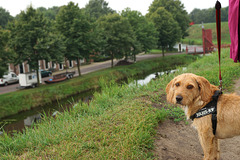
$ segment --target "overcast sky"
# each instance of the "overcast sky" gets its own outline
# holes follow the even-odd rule
[[[8,11],[9,11],[12,16],[15,16],[21,12],[19,11],[25,10],[31,3],[34,8],[42,7],[49,8],[54,6],[58,6],[67,5],[70,0],[5,0],[0,0],[0,6]],[[104,0],[109,3],[109,7],[119,12],[123,10],[128,7],[132,9],[130,10],[135,10],[140,11],[144,16],[148,11],[149,7],[153,1],[154,0]],[[216,0],[181,0],[185,7],[185,9],[189,14],[194,8],[205,9],[210,8],[215,6]],[[78,3],[79,7],[82,8],[90,1],[88,0],[71,0],[75,3]],[[228,0],[218,0],[222,3],[222,7],[227,7],[229,4]]]

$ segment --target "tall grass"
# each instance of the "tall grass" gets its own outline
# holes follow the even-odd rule
[[[89,104],[80,103],[70,111],[58,115],[55,119],[51,117],[44,119],[42,123],[34,125],[35,129],[28,129],[23,133],[15,134],[12,138],[5,133],[0,139],[0,152],[1,159],[154,159],[151,149],[153,149],[154,135],[156,134],[155,127],[165,119],[169,117],[173,118],[177,121],[182,119],[183,112],[179,108],[173,107],[166,103],[165,96],[165,88],[168,82],[175,76],[184,72],[191,72],[207,78],[211,83],[218,84],[217,61],[218,58],[216,52],[212,55],[206,56],[189,65],[185,71],[181,70],[173,74],[165,75],[154,81],[152,81],[147,85],[141,86],[117,85],[112,81],[109,86],[104,78],[101,78],[100,84],[103,92],[94,94],[94,99]],[[240,77],[239,73],[240,69],[239,64],[233,63],[229,57],[229,50],[223,50],[222,63],[224,91],[230,90],[233,85],[233,79]]]
[[[127,85],[119,86],[113,83],[109,86],[102,82],[101,82],[103,89],[102,93],[95,93],[93,101],[88,105],[84,103],[75,107],[72,111],[62,113],[55,119],[51,118],[47,118],[40,124],[35,126],[36,129],[28,129],[22,134],[17,134],[12,138],[5,135],[0,140],[0,150],[3,159],[13,159],[17,158],[24,159],[36,159],[40,158],[45,159],[130,159],[143,159],[151,157],[153,156],[147,152],[150,147],[151,149],[154,141],[153,136],[155,132],[154,128],[161,118],[163,118],[160,112],[144,102],[141,97],[146,97],[146,87],[130,87]],[[158,89],[156,88],[151,91],[158,91]]]

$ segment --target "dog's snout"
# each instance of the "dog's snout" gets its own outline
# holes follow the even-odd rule
[[[181,95],[177,95],[179,96],[176,96],[176,100],[178,104],[179,103],[182,101],[183,97]]]

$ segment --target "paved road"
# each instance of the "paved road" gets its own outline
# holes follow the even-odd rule
[[[99,70],[109,68],[111,67],[111,60],[103,62],[96,62],[89,65],[81,66],[81,74],[85,74]],[[20,86],[19,84],[10,84],[12,85],[4,86],[0,86],[0,94],[8,93],[9,92],[17,91]],[[136,60],[139,61],[147,59],[150,59],[160,57],[163,55],[161,54],[139,54],[141,55],[137,55]],[[183,54],[185,53],[169,53],[164,55],[168,56],[169,55]],[[42,78],[42,81],[44,85],[44,80],[47,80],[52,77],[44,77],[46,78]],[[73,68],[69,70],[75,70],[76,72],[75,76],[78,76],[77,68]],[[119,61],[115,60],[114,59],[114,64],[115,64]],[[56,74],[58,73],[53,73]]]

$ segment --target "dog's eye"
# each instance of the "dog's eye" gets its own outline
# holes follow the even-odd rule
[[[175,84],[177,87],[181,85],[178,83]]]
[[[187,89],[192,89],[193,87],[193,85],[189,85],[188,84]]]

